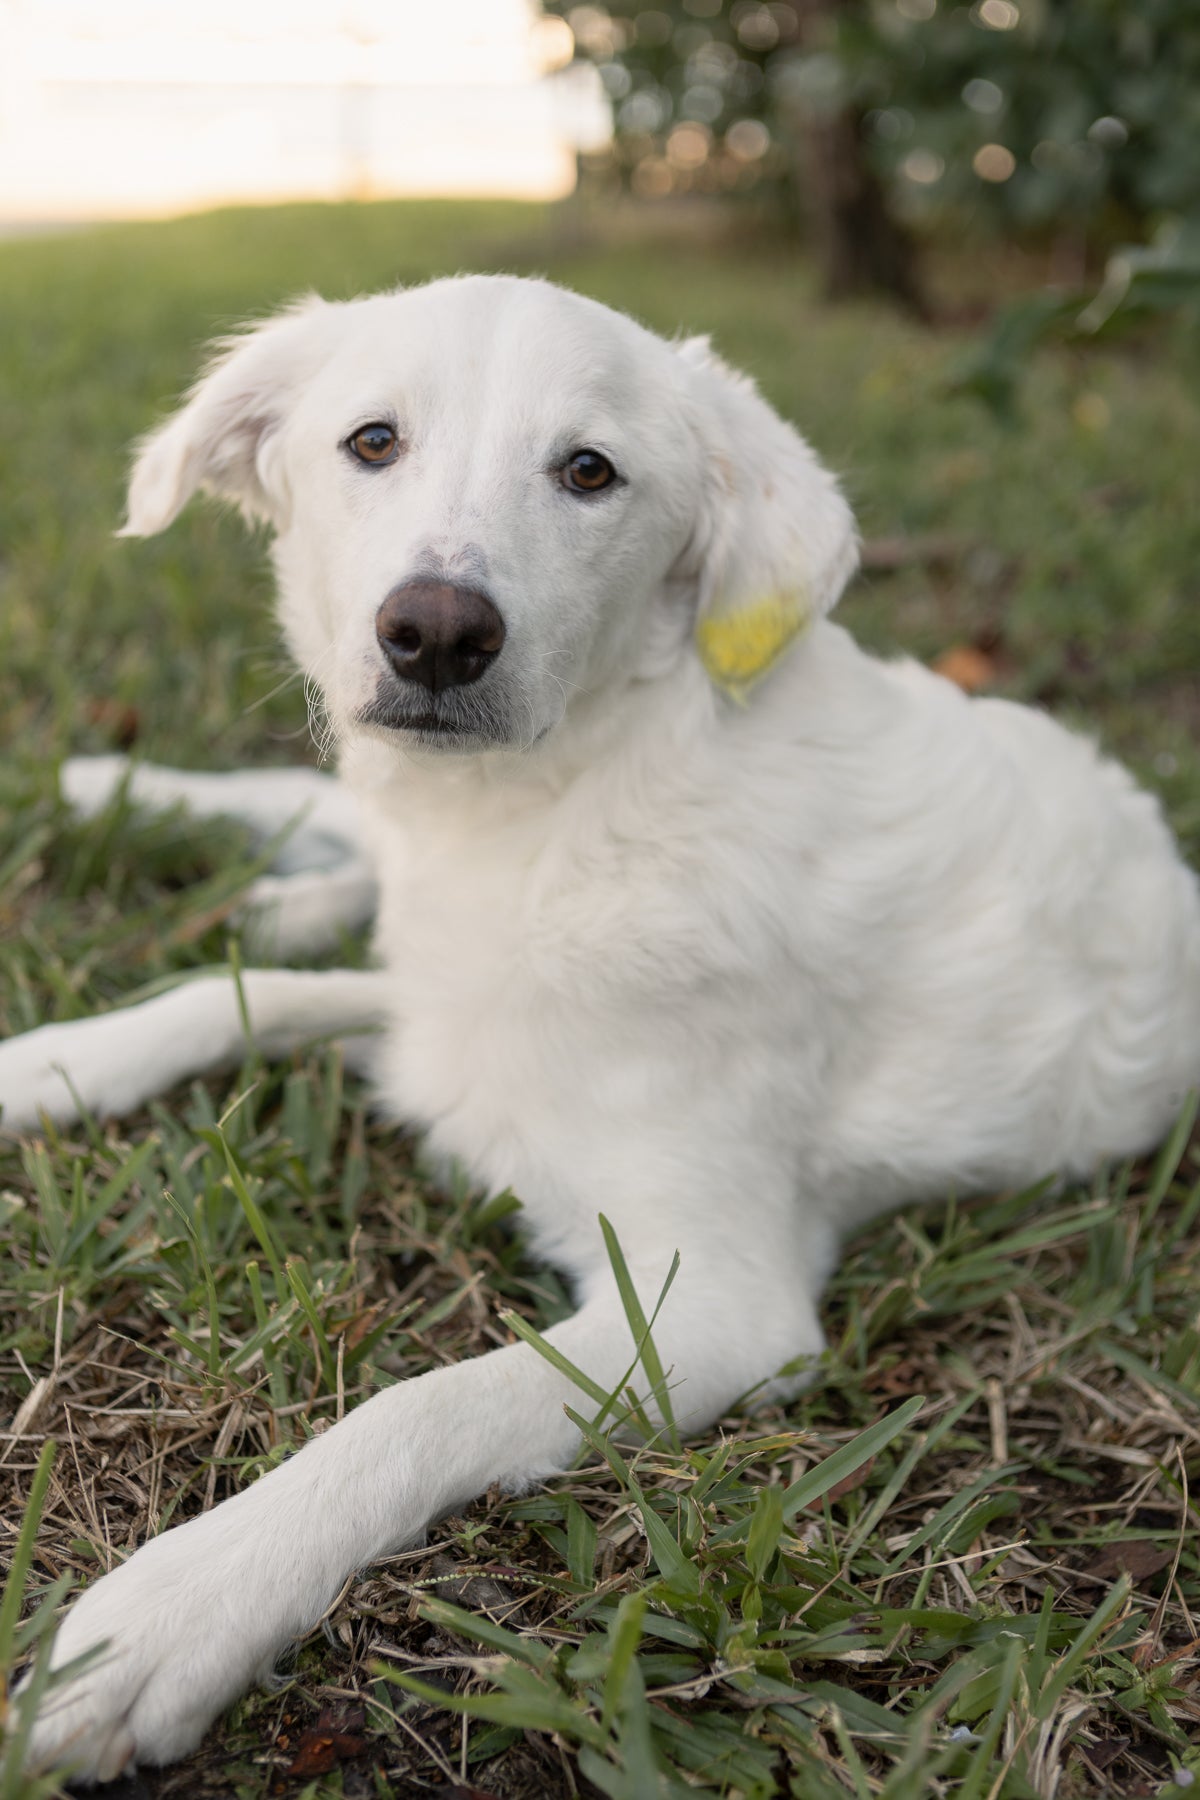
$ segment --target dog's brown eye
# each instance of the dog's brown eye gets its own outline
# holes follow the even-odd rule
[[[615,471],[606,458],[596,451],[582,450],[574,455],[564,468],[562,476],[563,484],[574,491],[588,493],[597,492],[610,485],[615,478]]]
[[[395,432],[390,426],[380,423],[373,423],[362,428],[349,439],[349,447],[357,458],[367,464],[380,465],[392,460],[398,448],[398,440]]]

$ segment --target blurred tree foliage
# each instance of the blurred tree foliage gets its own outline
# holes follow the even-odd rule
[[[616,136],[608,173],[644,196],[690,191],[739,194],[767,186],[786,196],[814,237],[831,293],[881,286],[911,301],[919,300],[908,232],[915,224],[1051,235],[1070,249],[1081,275],[1088,257],[1126,237],[1142,241],[1164,217],[1200,218],[1200,0],[797,0],[608,0],[602,5],[546,0],[546,10],[567,18],[579,55],[596,63],[613,105]]]

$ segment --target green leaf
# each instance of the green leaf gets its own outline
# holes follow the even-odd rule
[[[610,1727],[620,1707],[626,1701],[626,1689],[642,1634],[642,1621],[647,1606],[645,1589],[623,1596],[608,1631],[608,1669],[604,1684],[604,1693],[601,1723],[606,1728]]]
[[[0,1603],[0,1670],[11,1666],[13,1645],[45,1499],[57,1450],[55,1440],[47,1440],[41,1451],[31,1484],[29,1494]]]
[[[484,1616],[461,1608],[443,1600],[431,1599],[422,1602],[418,1609],[423,1618],[437,1626],[486,1645],[491,1649],[536,1669],[542,1669],[555,1655],[553,1647],[537,1639],[520,1636],[496,1624]]]
[[[607,1737],[581,1707],[555,1688],[514,1667],[497,1671],[497,1678],[505,1678],[505,1692],[449,1694],[403,1669],[381,1662],[372,1663],[373,1672],[430,1705],[521,1731],[532,1730],[561,1734],[569,1743],[586,1743],[601,1751],[606,1745]]]
[[[652,1322],[647,1320],[615,1232],[605,1216],[600,1213],[599,1221],[610,1262],[637,1351],[666,1428],[668,1440],[677,1451],[680,1446],[665,1375],[651,1333]],[[680,1267],[680,1256],[676,1250],[654,1309],[655,1320]]]
[[[590,1587],[593,1581],[597,1543],[596,1526],[574,1498],[567,1497],[564,1508],[567,1524],[567,1564],[572,1577],[581,1587]]]
[[[767,1569],[778,1548],[783,1529],[783,1491],[774,1485],[759,1490],[747,1537],[746,1559],[749,1568],[757,1583],[765,1580]]]
[[[697,1568],[684,1552],[676,1538],[636,1484],[631,1482],[631,1486],[653,1558],[668,1586],[685,1595],[694,1595],[699,1592],[700,1580]]]
[[[499,1314],[503,1323],[569,1380],[575,1386],[606,1410],[613,1398],[515,1311],[504,1310]]]
[[[915,1396],[859,1434],[801,1477],[786,1490],[782,1497],[782,1515],[784,1522],[790,1524],[798,1513],[822,1498],[834,1487],[860,1469],[885,1447],[904,1432],[925,1404],[925,1396]]]

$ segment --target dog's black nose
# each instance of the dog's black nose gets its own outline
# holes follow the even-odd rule
[[[492,601],[480,591],[432,581],[411,581],[396,588],[385,598],[375,618],[378,641],[397,674],[434,692],[476,681],[499,653],[505,638],[505,623]]]

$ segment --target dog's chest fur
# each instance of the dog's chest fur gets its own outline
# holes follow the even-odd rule
[[[526,777],[503,767],[481,782],[477,768],[412,768],[396,782],[358,786],[372,841],[380,851],[381,902],[375,942],[393,991],[397,1023],[384,1061],[383,1094],[402,1095],[435,1153],[456,1160],[486,1187],[512,1186],[523,1198],[528,1226],[544,1245],[593,1220],[605,1203],[600,1188],[621,1191],[620,1165],[636,1144],[672,1163],[684,1156],[697,1106],[711,1125],[727,1110],[730,1143],[743,1142],[748,1089],[768,1143],[782,1082],[789,1089],[791,1118],[819,1092],[820,1035],[801,1027],[803,972],[796,967],[793,935],[779,915],[779,880],[756,871],[746,819],[735,833],[729,775],[705,768],[704,736],[692,745],[692,768],[680,762],[678,712],[662,731],[643,721],[579,774]],[[778,989],[787,982],[797,1004],[780,1008]],[[663,808],[663,788],[691,802]]]

